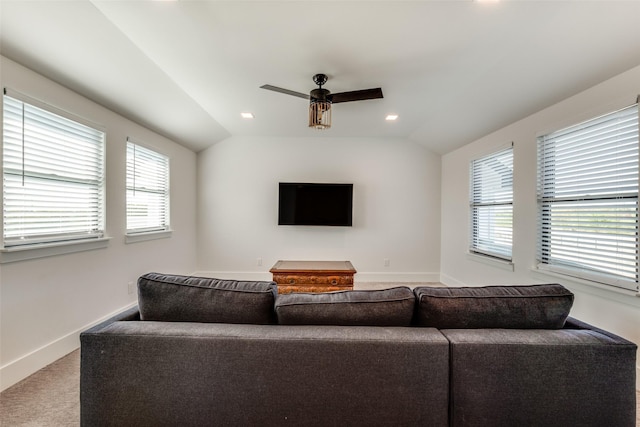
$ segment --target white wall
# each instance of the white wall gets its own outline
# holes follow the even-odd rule
[[[3,389],[79,346],[78,333],[98,320],[135,302],[136,294],[128,294],[128,282],[135,282],[138,276],[151,270],[179,273],[192,273],[196,265],[195,223],[196,191],[196,155],[191,151],[132,122],[1,56],[0,84],[85,118],[106,128],[106,230],[111,239],[107,248],[78,253],[4,264],[0,264],[0,385]],[[127,136],[135,137],[170,157],[171,177],[171,222],[173,233],[171,238],[128,244],[124,243],[125,219],[125,144]]]
[[[406,140],[382,138],[256,138],[232,137],[198,154],[198,267],[200,273],[217,277],[249,277],[270,279],[269,269],[278,259],[309,260],[350,260],[358,272],[354,281],[418,281],[439,279],[440,203],[440,157],[417,144]],[[277,225],[278,182],[341,182],[354,184],[353,227],[306,227]],[[384,259],[389,259],[390,266],[384,267]],[[262,258],[262,266],[257,265],[257,258]]]
[[[451,285],[520,284],[533,283],[562,283],[573,291],[576,297],[571,314],[575,317],[616,333],[640,345],[640,298],[632,295],[593,287],[565,277],[549,276],[535,272],[536,228],[537,213],[536,198],[536,136],[607,113],[634,103],[640,91],[640,66],[631,70],[544,110],[495,132],[443,157],[442,162],[442,239],[441,262],[442,282]],[[514,214],[513,251],[514,271],[509,271],[475,261],[467,257],[468,239],[468,223],[469,163],[471,159],[490,152],[510,141],[514,141]]]

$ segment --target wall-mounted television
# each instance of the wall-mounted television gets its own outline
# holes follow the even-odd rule
[[[352,226],[352,208],[353,184],[325,183],[298,183],[280,182],[279,187],[278,225],[332,226]]]

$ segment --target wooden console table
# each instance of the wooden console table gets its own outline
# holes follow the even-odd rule
[[[343,290],[352,290],[356,271],[353,266],[349,261],[286,261],[280,260],[272,267],[270,271],[273,275],[273,279],[278,285],[278,293],[283,294],[294,292],[325,292]]]

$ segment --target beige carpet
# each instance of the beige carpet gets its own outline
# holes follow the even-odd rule
[[[0,427],[63,427],[80,426],[79,418],[80,414],[79,405],[79,386],[80,352],[76,350],[10,388],[0,394]],[[640,427],[640,391],[637,391],[636,403],[638,407],[636,426]]]
[[[0,394],[0,426],[5,427],[37,427],[80,426],[79,385],[80,359],[80,351],[76,350],[6,390]]]

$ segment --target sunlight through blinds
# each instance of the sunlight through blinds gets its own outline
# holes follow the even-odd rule
[[[128,140],[127,145],[127,234],[169,230],[169,158],[161,154]]]
[[[41,243],[48,243],[102,237],[104,233],[104,132],[90,127],[5,94],[3,100],[3,235],[4,247]]]
[[[638,104],[615,112],[538,138],[538,170],[539,240],[538,253],[539,267],[631,290],[638,289]]]
[[[483,254],[511,261],[512,255],[513,175],[513,147],[511,147],[472,161],[470,174],[471,182],[470,202],[471,216],[471,228],[470,251],[474,253]]]

